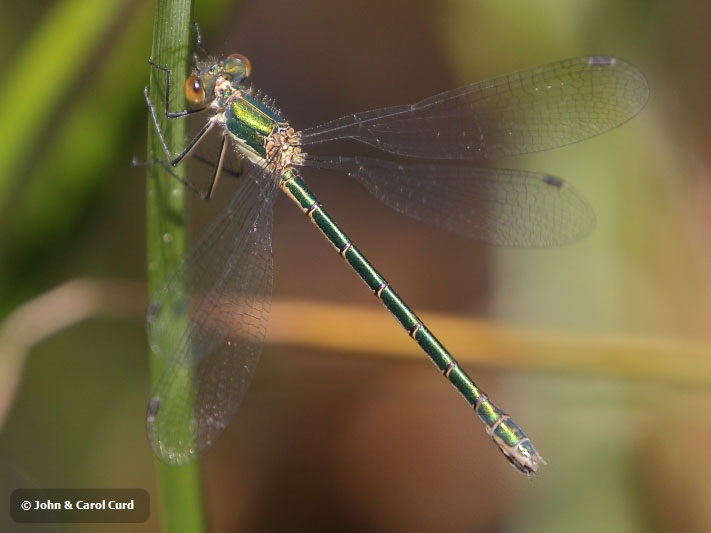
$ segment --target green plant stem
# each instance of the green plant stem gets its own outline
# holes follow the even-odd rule
[[[186,243],[185,213],[186,209],[186,189],[167,173],[161,165],[151,165],[148,175],[147,190],[147,247],[149,297],[184,256]],[[163,526],[166,531],[200,532],[206,530],[202,497],[202,487],[199,461],[176,469],[159,463],[157,468]],[[171,69],[177,81],[185,78],[189,62],[192,16],[192,0],[157,0],[152,57],[156,63]],[[162,127],[169,146],[177,153],[185,144],[187,121],[177,120],[163,120]],[[152,161],[166,158],[152,124],[149,122],[148,159]],[[156,383],[163,369],[162,362],[152,354],[151,361],[151,382]],[[162,102],[161,88],[152,72],[150,92],[154,101]],[[182,105],[179,100],[171,104],[177,106]],[[176,330],[180,329],[180,324],[176,324]],[[184,379],[192,379],[187,374]]]

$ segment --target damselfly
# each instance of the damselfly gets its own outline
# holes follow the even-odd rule
[[[184,464],[209,447],[235,414],[250,384],[260,356],[269,317],[272,280],[271,234],[273,205],[279,189],[297,204],[475,411],[498,447],[519,471],[534,474],[543,460],[523,430],[488,398],[329,215],[301,177],[311,166],[344,173],[360,181],[374,196],[397,211],[455,233],[499,245],[543,247],[579,240],[592,229],[594,217],[588,203],[561,179],[540,173],[475,166],[473,162],[548,150],[601,134],[627,121],[641,110],[649,94],[645,78],[633,65],[607,55],[575,58],[465,86],[407,105],[357,113],[301,131],[295,130],[276,108],[246,85],[252,67],[245,57],[235,53],[221,59],[199,59],[184,86],[189,110],[169,111],[173,72],[151,61],[154,71],[165,73],[165,115],[172,120],[202,113],[208,116],[199,132],[178,155],[171,153],[160,126],[158,110],[145,87],[145,97],[170,165],[180,165],[212,130],[220,140],[210,186],[205,196],[209,198],[230,148],[246,161],[248,169],[240,178],[234,197],[193,247],[182,266],[168,278],[149,307],[148,322],[151,345],[166,358],[166,368],[150,401],[147,416],[148,433],[155,454],[166,464]],[[315,156],[306,152],[308,146],[338,139],[352,139],[401,157],[397,162],[353,156]],[[181,312],[185,325],[176,336],[170,325]]]

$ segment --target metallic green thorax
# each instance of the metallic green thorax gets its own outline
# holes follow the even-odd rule
[[[454,358],[408,306],[321,206],[317,198],[310,190],[295,170],[290,169],[282,175],[281,188],[293,201],[297,203],[359,276],[382,302],[408,333],[428,355],[432,361],[442,373],[463,396],[486,426],[488,432],[510,462],[519,470],[528,474],[534,473],[541,458],[526,435],[512,419],[492,402],[458,364]]]
[[[245,143],[263,158],[266,158],[266,139],[280,126],[286,126],[286,122],[273,110],[244,91],[233,94],[225,110],[225,120],[228,131]]]

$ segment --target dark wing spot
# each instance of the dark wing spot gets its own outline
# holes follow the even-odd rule
[[[147,410],[146,418],[148,422],[154,422],[158,414],[159,409],[160,405],[160,397],[153,397],[150,401]]]
[[[589,58],[588,64],[592,66],[613,66],[616,62],[616,58],[607,56],[593,56]]]
[[[560,178],[554,177],[556,176],[547,175],[542,178],[543,183],[557,188],[561,188],[564,186],[564,182]]]
[[[160,310],[160,304],[155,300],[150,302],[147,311],[147,321],[152,322],[157,316]]]

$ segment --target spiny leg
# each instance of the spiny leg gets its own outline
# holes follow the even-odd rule
[[[172,169],[183,161],[205,137],[215,124],[214,116],[210,118],[201,129],[179,154],[173,156],[167,142],[159,121],[157,110],[149,95],[149,87],[144,87],[144,95],[154,127],[164,149],[169,165],[164,161],[154,161],[163,165],[170,174],[204,199],[209,199],[219,178],[224,160],[224,148],[226,141],[223,135],[217,159],[214,165],[214,169],[207,192],[202,191],[175,173]],[[208,107],[203,107],[199,109],[176,112],[170,112],[168,108],[172,79],[172,70],[155,63],[149,58],[149,62],[153,67],[165,72],[167,77],[165,110],[165,114],[168,119],[181,118],[204,110]]]
[[[221,138],[220,146],[216,161],[214,165],[214,169],[210,184],[206,193],[202,195],[203,199],[207,200],[211,199],[212,192],[216,186],[219,179],[222,173],[225,153],[224,149],[227,142],[226,136],[223,135],[222,140]]]
[[[158,119],[156,107],[151,100],[148,85],[144,89],[144,97],[148,106],[155,129],[158,134],[167,157],[171,165],[175,166],[181,162],[209,131],[214,124],[214,119],[209,119],[203,127],[193,139],[188,144],[183,151],[176,156],[173,155],[166,141]],[[154,68],[166,72],[165,116],[169,119],[180,118],[205,111],[209,106],[204,106],[191,110],[183,110],[172,113],[169,109],[170,96],[172,84],[172,70],[154,62],[152,58],[149,58],[149,64]]]
[[[155,106],[151,100],[149,94],[149,87],[144,87],[144,96],[151,115],[151,118],[168,160],[171,166],[177,166],[200,142],[215,124],[214,116],[210,118],[196,135],[178,155],[174,157],[168,145],[158,119],[157,112]],[[172,117],[166,113],[167,118],[177,118],[187,115],[180,115]]]
[[[195,159],[205,164],[213,166],[213,170],[209,185],[206,192],[192,184],[191,182],[183,178],[174,171],[174,166],[163,160],[154,160],[146,162],[141,162],[134,159],[131,165],[135,167],[156,164],[161,165],[173,178],[177,180],[194,193],[204,200],[210,200],[213,192],[221,175],[224,172],[234,177],[239,177],[242,173],[223,168],[225,153],[224,147],[227,142],[224,135],[221,140],[220,146],[216,161],[212,161],[196,155]]]

